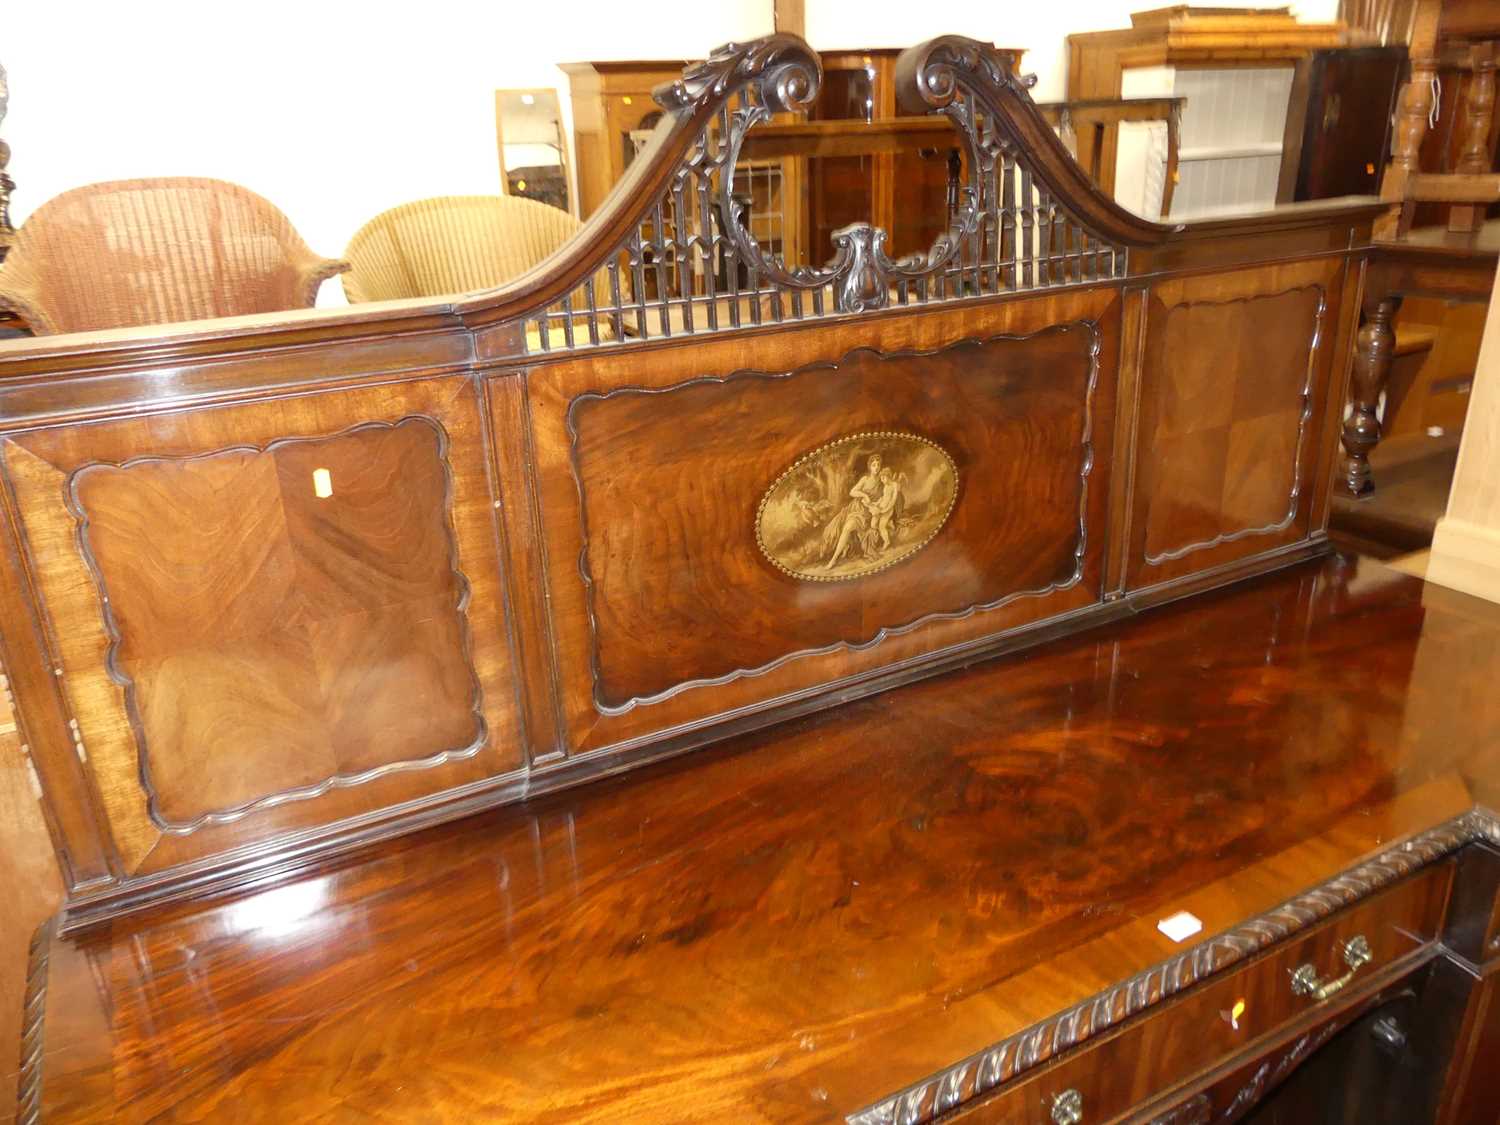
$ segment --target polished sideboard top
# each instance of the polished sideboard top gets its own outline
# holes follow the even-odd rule
[[[213,901],[153,910],[64,937],[44,932],[33,955],[34,1068],[22,1078],[44,1120],[398,1120],[920,1122],[975,1094],[976,1074],[1007,1081],[1165,999],[1482,838],[1500,843],[1500,698],[1500,615],[1494,607],[1349,557],[1315,561],[866,699],[621,777],[439,827],[314,873]],[[1176,1034],[1234,1045],[1238,1033],[1212,1012]],[[1201,917],[1203,932],[1176,943],[1155,923],[1182,909]]]

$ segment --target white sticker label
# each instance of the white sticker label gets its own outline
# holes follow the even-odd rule
[[[1157,929],[1174,942],[1181,942],[1203,930],[1203,923],[1199,918],[1187,911],[1179,911],[1157,922]]]

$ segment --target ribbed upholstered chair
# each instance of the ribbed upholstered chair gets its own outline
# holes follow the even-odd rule
[[[556,207],[521,197],[493,196],[452,196],[431,198],[401,205],[376,216],[357,231],[345,251],[352,267],[342,280],[350,303],[403,298],[429,297],[494,288],[516,277],[549,256],[577,232],[581,222]]]
[[[38,335],[163,323],[310,307],[322,282],[349,267],[345,262],[321,258],[308,248],[284,215],[265,199],[236,184],[201,178],[157,178],[99,183],[64,192],[43,205],[24,223],[0,269],[0,307],[16,312]]]

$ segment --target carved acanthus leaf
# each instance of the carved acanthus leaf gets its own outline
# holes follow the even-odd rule
[[[1028,90],[1036,84],[1036,75],[1016,76],[1008,57],[989,44],[962,36],[949,35],[932,39],[903,55],[897,81],[902,108],[912,113],[924,113],[942,109],[953,103],[961,86],[993,91],[1005,85],[1018,90]]]
[[[716,48],[707,59],[688,68],[680,78],[657,87],[652,96],[665,110],[673,112],[687,109],[702,110],[729,99],[741,84],[754,83],[757,99],[773,113],[794,112],[807,108],[815,97],[823,77],[820,60],[801,38],[783,32],[742,44],[731,42]]]

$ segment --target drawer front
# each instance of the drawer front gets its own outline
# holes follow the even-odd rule
[[[969,1125],[1057,1121],[1080,1125],[1116,1120],[1136,1106],[1251,1048],[1257,1041],[1322,1007],[1331,1008],[1385,967],[1430,945],[1440,932],[1452,877],[1452,861],[1434,866],[1336,915],[1221,977],[1214,978],[1091,1044],[1066,1055],[1030,1076],[953,1113]],[[1344,956],[1345,945],[1360,936],[1368,946],[1370,960],[1354,971],[1346,986],[1332,991],[1323,999],[1294,991],[1294,976],[1309,964],[1321,985],[1350,972]],[[1077,1104],[1079,1118],[1055,1109],[1059,1099]]]
[[[1296,1021],[1285,1033],[1264,1039],[1211,1074],[1198,1088],[1181,1089],[1130,1116],[1130,1125],[1225,1125],[1242,1120],[1265,1100],[1277,1097],[1274,1121],[1356,1121],[1363,1125],[1407,1125],[1423,1117],[1401,1060],[1408,1047],[1391,1043],[1383,1026],[1395,1033],[1410,1025],[1427,975],[1421,968],[1382,987],[1362,991],[1330,1003],[1332,1011],[1316,1010],[1312,1020]]]

